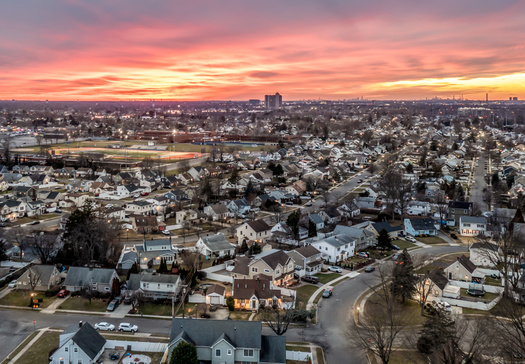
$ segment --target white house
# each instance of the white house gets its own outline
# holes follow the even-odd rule
[[[62,332],[59,337],[59,347],[49,358],[49,364],[67,364],[71,363],[80,364],[86,364],[97,363],[103,352],[106,344],[106,339],[99,334],[89,323],[80,321],[79,324],[75,324],[71,325]]]
[[[210,236],[204,237],[200,237],[195,246],[198,252],[208,258],[216,257],[229,256],[233,256],[235,251],[235,246],[227,241],[225,237],[222,233],[218,233],[218,234]]]
[[[164,299],[171,298],[177,295],[181,286],[181,281],[179,275],[143,273],[145,274],[131,274],[127,284],[127,290],[134,291],[139,289],[143,292],[145,297],[155,300],[158,299]]]
[[[323,259],[325,259],[332,263],[338,262],[346,259],[353,256],[355,253],[355,240],[346,235],[341,234],[333,236],[310,244],[321,252]]]
[[[405,232],[413,236],[417,236],[430,235],[434,236],[437,235],[437,231],[436,224],[433,219],[429,218],[416,219],[406,218],[404,221]]]
[[[264,220],[260,219],[260,220],[249,221],[243,224],[237,228],[237,232],[238,244],[242,244],[245,239],[248,241],[254,241],[259,243],[266,242],[270,238],[271,234],[271,228]]]
[[[177,211],[175,215],[176,219],[176,223],[177,225],[181,225],[186,221],[192,221],[197,219],[198,217],[198,213],[194,210],[180,210],[182,211]]]
[[[465,236],[470,236],[485,235],[487,232],[487,219],[484,217],[465,216],[461,216],[459,220],[459,229],[460,235]]]

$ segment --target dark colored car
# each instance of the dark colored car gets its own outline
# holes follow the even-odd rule
[[[324,298],[328,298],[332,295],[332,291],[331,289],[327,289],[323,292],[322,297]]]
[[[458,239],[457,235],[453,233],[449,235],[452,237],[450,238],[457,239]]]
[[[61,289],[57,295],[57,297],[62,298],[66,297],[70,292],[71,291],[67,290],[63,289],[62,291]]]
[[[400,250],[400,247],[394,244],[392,244],[392,248],[395,250]]]
[[[319,282],[319,278],[315,276],[313,276],[307,275],[302,278],[303,281],[311,283],[316,284]]]
[[[36,225],[40,224],[40,221],[36,220],[38,221],[34,221],[29,224],[30,225]]]
[[[118,360],[120,359],[120,355],[118,353],[114,353],[110,355],[110,359],[113,360]]]
[[[125,297],[123,301],[124,304],[127,305],[131,304],[132,302],[132,298],[130,297]]]
[[[367,266],[369,267],[365,268],[365,272],[367,273],[371,273],[371,272],[375,271],[375,267],[371,266]]]

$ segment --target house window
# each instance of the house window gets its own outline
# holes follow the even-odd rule
[[[65,353],[66,352],[70,351],[68,349],[70,348],[66,347],[64,349]]]
[[[65,361],[62,359],[61,358],[59,364],[65,364]]]
[[[215,355],[216,357],[220,357],[221,355],[221,350],[220,349],[216,349],[215,351]]]
[[[78,348],[74,347],[74,350],[73,350],[75,353],[78,352]]]
[[[244,349],[244,356],[247,357],[252,357],[254,356],[254,352],[253,349]]]
[[[258,268],[256,267],[252,267],[252,272],[257,273],[258,272]]]
[[[227,355],[232,355],[232,350],[230,349],[227,350]]]
[[[77,364],[82,364],[82,359],[78,359]]]
[[[264,269],[265,274],[266,273],[270,273],[270,270],[268,269]]]
[[[280,274],[280,270],[276,270],[276,275],[279,275]]]

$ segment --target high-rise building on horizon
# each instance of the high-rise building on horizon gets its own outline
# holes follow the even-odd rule
[[[265,108],[268,109],[274,109],[282,107],[282,94],[281,96],[278,92],[274,95],[265,95]]]

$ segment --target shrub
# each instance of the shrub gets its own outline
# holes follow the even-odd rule
[[[50,289],[45,291],[45,297],[52,297],[56,295],[57,295],[60,290],[54,289]]]
[[[235,309],[235,301],[233,297],[232,296],[228,296],[226,302],[226,303],[228,307],[229,311],[234,311]]]

